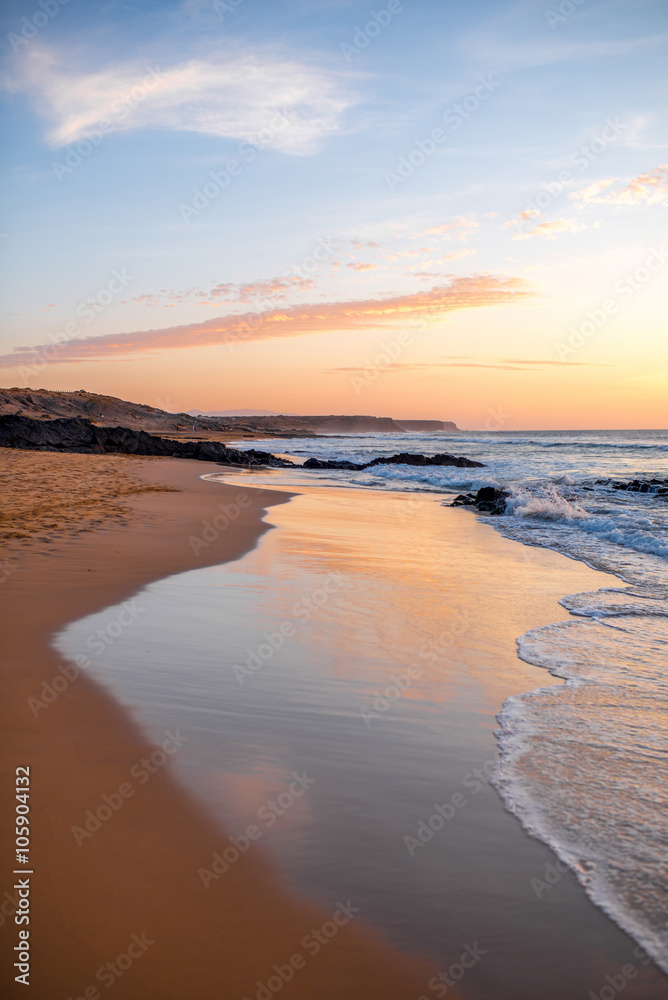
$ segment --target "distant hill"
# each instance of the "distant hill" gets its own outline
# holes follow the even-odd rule
[[[194,408],[186,411],[189,415],[198,416],[214,417],[237,416],[279,416],[278,412],[269,410],[253,409],[246,409],[242,408],[234,410],[216,411],[204,411]]]
[[[452,421],[424,420],[394,420],[406,432],[416,431],[435,432],[440,431],[447,432],[458,432],[459,428]]]
[[[458,430],[453,423],[439,421],[396,421],[391,418],[365,415],[319,415],[305,416],[257,411],[248,411],[234,414],[226,410],[208,414],[188,412],[174,413],[149,405],[125,401],[118,398],[80,390],[71,392],[14,387],[0,390],[0,414],[13,414],[44,420],[59,418],[84,417],[99,426],[121,426],[160,435],[168,432],[173,435],[205,438],[209,435],[286,437],[354,433],[400,433],[412,430]]]

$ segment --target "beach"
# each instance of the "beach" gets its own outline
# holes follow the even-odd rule
[[[261,494],[236,520],[233,532],[223,533],[197,560],[187,539],[220,513],[220,503],[232,504],[237,491],[201,481],[202,463],[111,458],[111,468],[139,481],[121,487],[148,487],[150,492],[124,495],[126,525],[103,527],[60,539],[55,532],[47,541],[31,540],[11,564],[12,572],[3,585],[3,708],[7,735],[2,775],[13,786],[16,766],[30,766],[33,882],[30,924],[32,996],[40,998],[91,996],[111,978],[116,994],[127,998],[242,996],[295,955],[303,935],[332,916],[294,900],[282,890],[273,870],[261,857],[250,858],[227,879],[224,895],[205,894],[196,872],[219,844],[220,834],[204,811],[186,797],[166,769],[158,771],[149,785],[84,852],[70,833],[74,819],[123,784],[132,766],[155,750],[127,717],[82,671],[45,711],[34,714],[27,704],[59,676],[61,662],[48,640],[66,622],[133,595],[142,586],[165,575],[239,556],[263,532],[260,516],[265,505],[284,502],[285,495]],[[421,962],[395,955],[377,936],[350,923],[313,964],[294,973],[293,996],[337,995],[342,978],[351,995],[363,997],[378,988],[384,995],[402,997],[418,990],[431,970]],[[15,484],[25,495],[31,469],[50,469],[66,498],[73,464],[80,476],[95,475],[109,457],[9,453]],[[96,972],[116,957],[140,948],[131,935],[153,942],[130,976],[96,979]],[[11,901],[3,912],[3,975],[12,995],[21,996],[23,985],[13,983],[12,948],[19,931],[11,919]],[[10,813],[4,812],[3,857],[12,860],[14,836]],[[5,869],[5,889],[12,895],[11,873]],[[21,531],[29,535],[29,517],[24,516]]]
[[[312,487],[297,496],[277,479],[222,472],[211,464],[165,459],[11,453],[11,475],[31,489],[53,476],[50,496],[73,509],[81,490],[99,497],[86,523],[67,524],[42,500],[15,514],[9,573],[3,585],[6,705],[11,748],[2,768],[12,782],[17,765],[31,768],[33,996],[76,998],[105,985],[95,974],[139,938],[140,957],[110,983],[121,997],[164,997],[348,996],[406,998],[445,995],[437,972],[457,968],[446,995],[477,998],[585,996],[633,964],[624,995],[641,1000],[662,997],[666,981],[613,923],[591,904],[571,873],[556,867],[553,852],[524,833],[488,781],[496,761],[495,716],[508,696],[562,682],[516,658],[517,636],[569,617],[557,602],[566,594],[609,586],[615,579],[554,553],[505,539],[466,511],[445,510],[428,495]],[[264,825],[255,818],[288,787],[295,802]],[[87,650],[88,665],[62,674],[62,663],[76,663],[76,650]],[[98,660],[93,636],[115,638]],[[309,933],[329,925],[318,952]],[[6,919],[3,938],[15,931]]]

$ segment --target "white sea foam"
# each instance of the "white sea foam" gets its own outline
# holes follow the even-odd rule
[[[655,593],[608,590],[567,599],[589,620],[575,620],[532,631],[519,640],[519,656],[567,680],[566,686],[545,688],[507,700],[499,717],[502,756],[494,781],[502,797],[530,833],[547,842],[574,871],[591,898],[642,945],[664,971],[668,972],[668,853],[665,846],[668,799],[668,608]]]

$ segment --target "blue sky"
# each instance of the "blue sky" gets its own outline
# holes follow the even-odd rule
[[[434,2],[414,0],[393,3],[244,1],[129,4],[37,1],[5,4],[3,11],[5,149],[2,160],[5,299],[2,350],[8,384],[91,389],[181,407],[257,406],[280,410],[402,412],[407,416],[442,416],[444,395],[466,422],[481,423],[494,402],[515,400],[515,423],[573,426],[590,411],[564,412],[564,397],[587,395],[609,419],[621,399],[628,426],[666,425],[665,274],[658,265],[628,296],[614,289],[665,244],[668,197],[666,98],[668,11],[664,2]],[[612,297],[618,308],[575,348],[569,338]],[[391,364],[379,357],[401,328],[413,331]],[[252,331],[229,338],[235,322],[250,312]],[[370,380],[363,392],[353,379],[365,369]]]

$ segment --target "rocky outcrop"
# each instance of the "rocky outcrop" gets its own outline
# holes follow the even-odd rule
[[[457,507],[460,506],[469,506],[476,507],[479,512],[487,513],[491,515],[501,515],[505,513],[506,507],[506,501],[510,494],[509,492],[492,487],[483,487],[475,493],[471,493],[458,495],[455,499],[449,506]]]
[[[208,461],[229,465],[285,467],[295,464],[262,451],[232,449],[218,441],[177,441],[163,438],[126,427],[103,427],[81,417],[38,420],[16,415],[2,415],[0,419],[0,446],[23,449],[78,452],[119,453],[146,456],[168,456]]]
[[[401,453],[393,456],[377,458],[368,463],[365,467],[383,464],[403,464],[413,466],[453,466],[463,468],[484,468],[484,464],[469,459],[462,456],[455,456],[444,453],[431,456],[424,456],[419,454]]]
[[[343,460],[321,460],[314,458],[310,458],[304,463],[303,468],[310,469],[354,470],[362,470],[367,467],[363,464],[359,464]]]
[[[395,419],[395,423],[403,430],[409,432],[442,432],[455,433],[460,431],[454,422],[449,421],[431,420],[405,420]]]
[[[185,441],[163,438],[143,431],[121,426],[112,427],[100,426],[87,419],[79,417],[38,420],[26,416],[7,414],[0,416],[0,447],[55,451],[120,453],[147,456],[169,456],[215,462],[227,465],[282,467],[295,467],[295,463],[263,451],[233,449],[220,442],[211,440]],[[443,454],[430,457],[408,453],[385,457],[380,457],[362,465],[347,461],[308,459],[303,467],[307,469],[360,470],[383,464],[402,464],[424,466],[436,466],[481,467],[481,464],[464,458]]]
[[[668,480],[653,479],[647,480],[618,481],[609,479],[601,479],[595,481],[596,485],[603,485],[616,490],[641,493],[649,493],[664,498],[668,499]]]
[[[425,456],[420,454],[406,453],[401,453],[392,456],[376,458],[367,463],[359,464],[344,460],[320,460],[313,458],[307,460],[302,467],[312,469],[353,470],[363,470],[374,466],[392,464],[414,466],[450,466],[472,468],[482,468],[484,465],[461,456],[454,456],[447,454],[438,454],[434,456]]]
[[[134,403],[113,397],[80,390],[71,392],[14,387],[0,389],[0,414],[12,414],[41,419],[83,417],[103,426],[122,426],[164,436],[178,432],[190,433],[194,424],[199,438],[214,434],[225,434],[279,437],[315,437],[321,435],[352,434],[401,434],[415,421],[396,421],[391,418],[366,415],[321,415],[307,416],[283,414],[256,415],[252,414],[176,413],[145,404]],[[437,425],[438,430],[458,430],[453,423],[439,421],[417,421],[422,425]]]

